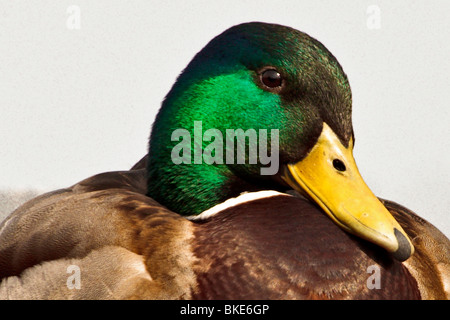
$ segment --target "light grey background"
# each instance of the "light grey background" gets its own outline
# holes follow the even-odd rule
[[[450,103],[450,1],[277,1],[55,1],[2,1],[0,5],[0,159],[0,214],[11,210],[32,194],[68,186],[94,174],[107,171],[128,169],[145,154],[151,125],[162,100],[178,74],[196,53],[213,37],[235,24],[251,21],[262,21],[283,24],[302,30],[321,41],[338,59],[349,77],[354,97],[353,121],[356,136],[355,157],[362,175],[375,194],[407,206],[449,235],[450,179]],[[71,30],[66,25],[69,15],[66,11],[71,4],[80,7],[80,29]],[[366,11],[373,4],[380,9],[380,29],[369,29],[367,23],[374,16]]]

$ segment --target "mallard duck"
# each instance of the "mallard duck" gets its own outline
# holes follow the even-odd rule
[[[376,197],[362,180],[352,155],[355,140],[351,120],[352,99],[348,79],[338,61],[320,42],[301,32],[285,26],[255,22],[234,26],[213,39],[193,59],[181,74],[164,100],[152,128],[148,155],[128,171],[103,173],[84,180],[71,187],[42,195],[24,204],[9,216],[0,227],[0,298],[35,299],[395,299],[445,299],[449,282],[449,240],[429,223],[399,205]]]

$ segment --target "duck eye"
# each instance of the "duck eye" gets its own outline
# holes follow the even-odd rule
[[[276,88],[281,86],[282,84],[282,78],[280,73],[273,69],[269,69],[264,71],[261,75],[261,82],[266,86],[270,88]]]
[[[333,161],[333,165],[335,169],[342,172],[346,170],[346,167],[344,163],[339,159],[334,159]]]

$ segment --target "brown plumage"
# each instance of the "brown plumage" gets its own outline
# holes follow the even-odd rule
[[[382,249],[346,233],[339,228],[316,207],[303,199],[286,195],[257,200],[228,209],[202,222],[192,222],[166,209],[145,195],[145,171],[137,165],[132,171],[100,174],[85,180],[72,187],[47,194],[32,200],[16,210],[0,227],[0,298],[25,299],[216,299],[390,299],[445,298],[444,284],[448,279],[448,239],[428,223],[400,206],[386,201],[387,206],[415,241],[416,254],[403,264],[390,258]],[[71,265],[79,266],[81,273],[81,289],[69,289],[66,283],[69,275],[67,268]],[[369,276],[368,267],[375,265],[380,268],[380,289],[369,289],[367,283]]]
[[[408,234],[411,238],[416,251],[414,255],[403,263],[417,281],[423,299],[450,299],[450,243],[449,239],[431,224],[408,209],[394,202],[382,199],[383,203]]]

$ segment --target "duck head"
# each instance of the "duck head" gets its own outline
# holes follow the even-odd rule
[[[366,185],[359,173],[352,154],[354,137],[351,119],[352,98],[348,79],[337,60],[320,42],[301,32],[285,26],[261,23],[247,23],[232,27],[213,39],[193,59],[181,74],[166,97],[153,125],[150,141],[148,167],[148,195],[175,212],[184,215],[195,215],[243,192],[270,189],[281,191],[293,189],[305,195],[319,206],[338,226],[351,233],[383,247],[399,260],[405,260],[412,254],[414,249],[406,233]]]

